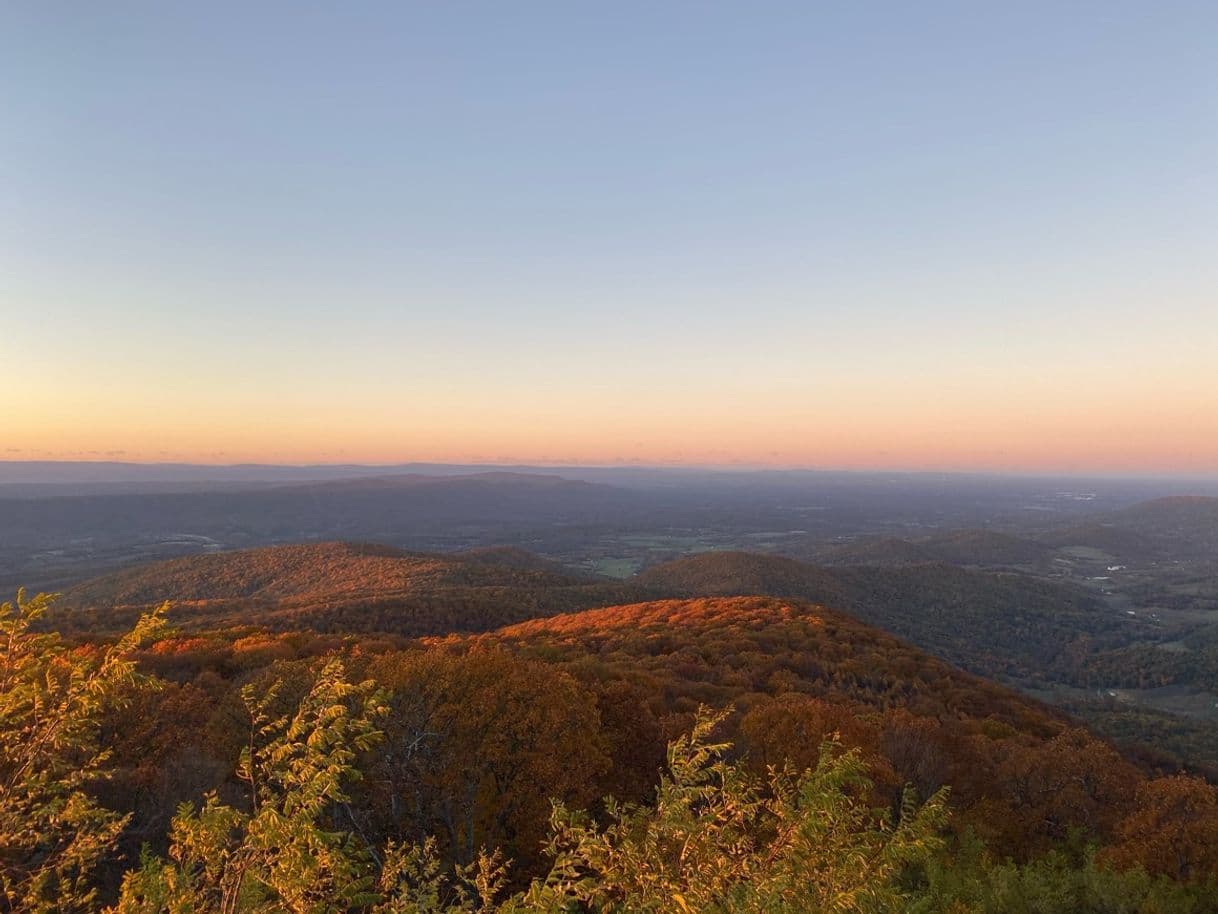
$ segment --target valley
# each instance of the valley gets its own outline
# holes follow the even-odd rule
[[[1156,848],[1178,824],[1142,826],[1148,795],[1179,790],[1202,808],[1218,795],[1218,616],[1212,575],[1218,498],[1114,496],[1104,511],[1071,495],[1057,510],[1022,511],[1027,492],[991,496],[992,523],[978,527],[970,484],[946,499],[917,486],[889,502],[871,481],[826,486],[819,512],[799,498],[802,527],[789,526],[790,483],[756,497],[721,483],[632,489],[601,481],[479,473],[424,479],[370,478],[244,490],[70,495],[4,501],[8,574],[52,580],[62,594],[30,623],[30,634],[83,659],[128,642],[130,663],[156,688],[114,705],[100,725],[113,771],[93,795],[131,819],[103,871],[111,897],[146,845],[163,855],[179,806],[211,791],[240,797],[241,766],[262,714],[291,713],[336,661],[361,689],[384,688],[383,748],[344,755],[353,786],[340,824],[371,846],[405,839],[429,846],[444,869],[474,864],[481,846],[511,854],[513,890],[546,873],[545,827],[551,799],[604,817],[618,801],[652,803],[666,756],[714,708],[716,737],[742,771],[823,765],[825,740],[849,750],[865,773],[868,802],[899,812],[916,799],[942,803],[947,822],[938,838],[958,862],[973,842],[1030,873],[1081,840],[1114,866],[1154,866],[1154,892],[1195,890]],[[151,614],[166,613],[166,625],[142,643],[121,640]],[[65,525],[79,525],[89,536],[49,549]],[[969,879],[1002,879],[974,861]],[[1177,813],[1152,807],[1157,822],[1177,823]],[[1194,827],[1218,829],[1218,812]]]
[[[987,508],[999,512],[987,527],[951,527],[977,510],[969,482],[947,497],[922,491],[916,481],[894,501],[900,514],[875,493],[879,483],[833,481],[820,494],[819,516],[824,536],[774,522],[787,512],[788,480],[751,502],[722,484],[711,498],[705,480],[631,489],[600,481],[494,474],[467,476],[382,478],[270,489],[261,496],[280,509],[282,518],[237,532],[200,493],[170,497],[174,529],[198,531],[96,553],[80,547],[81,564],[59,563],[49,580],[64,589],[67,630],[110,631],[131,623],[145,605],[169,598],[190,610],[178,623],[188,630],[234,629],[375,632],[406,637],[476,631],[539,616],[663,597],[768,596],[804,599],[849,612],[963,668],[1070,711],[1114,738],[1195,768],[1218,771],[1218,499],[1169,496],[1093,512],[1101,494],[993,494]],[[380,545],[326,543],[232,552],[215,535],[255,538],[320,535],[322,530],[378,531],[391,537]],[[137,517],[157,518],[164,494],[108,497],[137,498]],[[678,519],[699,515],[708,526],[640,525],[662,511]],[[318,504],[327,505],[326,527],[292,527]],[[88,496],[66,513],[72,517],[115,506]],[[88,583],[69,585],[110,562],[131,567]],[[291,583],[282,576],[304,564],[315,569],[317,580]],[[167,552],[187,554],[155,565],[144,562]],[[8,572],[37,576],[38,563]],[[219,580],[244,581],[225,590]]]

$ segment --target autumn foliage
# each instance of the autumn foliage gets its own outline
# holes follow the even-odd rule
[[[1062,715],[947,665],[840,613],[800,601],[750,597],[649,602],[536,619],[490,633],[421,640],[258,631],[173,634],[156,613],[125,638],[73,644],[48,631],[50,600],[21,596],[0,613],[0,877],[5,910],[157,912],[331,911],[404,912],[791,912],[1208,911],[1218,896],[1218,791],[1196,776],[1153,777]]]

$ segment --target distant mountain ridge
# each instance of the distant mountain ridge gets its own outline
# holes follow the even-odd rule
[[[1077,518],[1047,528],[1014,533],[984,528],[965,528],[928,536],[861,535],[844,542],[817,543],[804,557],[821,565],[872,565],[895,566],[937,562],[976,567],[1044,568],[1059,549],[1078,545],[1097,549],[1118,559],[1133,561],[1183,555],[1194,556],[1211,550],[1218,558],[1218,498],[1207,496],[1170,496],[1137,503],[1125,508]]]
[[[640,495],[608,485],[545,475],[498,472],[457,476],[401,475],[357,479],[303,482],[209,491],[110,494],[0,499],[0,541],[12,547],[27,543],[30,548],[60,548],[66,543],[92,538],[110,541],[144,541],[183,532],[214,538],[231,546],[310,538],[337,539],[355,535],[362,539],[402,541],[436,531],[451,532],[463,525],[529,526],[619,513],[648,504]]]

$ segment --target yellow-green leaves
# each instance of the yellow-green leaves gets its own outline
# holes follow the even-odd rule
[[[322,667],[308,693],[291,714],[276,717],[270,709],[277,694],[273,688],[260,695],[248,687],[242,693],[248,716],[249,740],[237,772],[250,789],[248,810],[227,806],[213,792],[198,811],[187,805],[173,822],[169,861],[145,859],[140,870],[125,880],[117,914],[202,914],[206,912],[233,914],[245,911],[327,914],[357,909],[376,901],[371,855],[352,835],[326,819],[346,798],[345,783],[358,776],[353,764],[358,753],[368,750],[380,736],[375,724],[384,713],[384,698],[371,682],[349,683],[341,662],[333,658]]]
[[[723,717],[702,710],[691,733],[670,744],[668,769],[651,807],[607,806],[608,825],[599,828],[586,815],[557,806],[553,817],[555,866],[546,881],[535,883],[515,910],[564,911],[572,904],[597,912],[645,912],[649,914],[811,914],[903,911],[909,900],[897,881],[908,865],[925,860],[939,847],[938,830],[946,816],[942,796],[920,806],[909,800],[897,818],[867,805],[869,786],[859,755],[826,743],[817,766],[810,770],[772,769],[767,779],[754,778],[743,764],[727,761],[728,744],[711,742],[713,730]]]
[[[141,619],[133,631],[107,649],[72,649],[55,634],[38,631],[35,624],[49,611],[55,596],[43,594],[30,598],[20,589],[14,602],[0,604],[0,910],[63,912],[92,910],[97,900],[91,877],[98,862],[112,851],[126,819],[98,805],[85,790],[107,774],[108,750],[98,742],[101,715],[144,684],[136,672],[131,652],[156,636],[163,624],[165,605]]]

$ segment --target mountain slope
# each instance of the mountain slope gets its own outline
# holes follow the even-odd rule
[[[721,704],[745,699],[751,694],[777,694],[790,690],[860,702],[875,707],[903,706],[922,714],[999,719],[1043,736],[1061,728],[1064,717],[997,684],[969,675],[889,634],[838,611],[806,601],[753,596],[654,601],[534,619],[476,638],[553,660],[587,657],[603,665],[642,672],[674,700],[678,710],[691,710],[699,702]]]
[[[1035,565],[1047,561],[1052,554],[1052,549],[1041,543],[995,531],[982,529],[966,529],[926,539],[919,544],[939,560],[959,565],[1000,566],[1022,566]]]
[[[763,595],[805,599],[830,605],[909,640],[922,648],[981,675],[1035,680],[1051,671],[1069,670],[1074,660],[1072,651],[1082,639],[1101,644],[1123,624],[1093,596],[1080,589],[1019,574],[976,571],[941,563],[888,567],[820,567],[769,556],[750,556],[728,553],[709,553],[649,568],[635,580],[649,588],[684,595]]]
[[[1107,516],[1111,521],[1119,525],[1154,531],[1162,531],[1185,535],[1207,535],[1218,531],[1218,497],[1206,496],[1170,496],[1138,503],[1127,508],[1112,512]]]
[[[570,577],[573,573],[559,563],[541,557],[524,549],[508,546],[493,546],[471,549],[456,553],[453,557],[469,563],[504,567],[524,570],[549,572]]]
[[[1007,567],[1040,565],[1053,555],[1053,549],[1044,543],[991,530],[968,528],[963,530],[910,540],[887,536],[862,536],[845,543],[819,547],[808,556],[815,563],[829,565],[860,565],[893,566],[938,562],[969,566]]]
[[[883,566],[917,564],[936,560],[937,556],[934,551],[914,542],[890,536],[862,536],[840,545],[835,545],[817,550],[812,557],[816,563],[828,565],[866,565]]]
[[[104,630],[128,623],[133,611],[115,611],[115,607],[138,607],[168,599],[178,605],[174,621],[188,630],[249,625],[277,630],[306,628],[328,632],[388,632],[411,636],[456,631],[480,631],[539,615],[618,603],[644,596],[646,592],[630,585],[516,565],[529,564],[511,552],[515,564],[494,563],[485,555],[469,557],[408,553],[385,546],[336,542],[305,545],[270,547],[181,558],[116,572],[70,589],[62,603],[77,610],[72,621],[79,627]]]
[[[1144,537],[1157,545],[1162,552],[1176,558],[1192,556],[1213,558],[1218,555],[1218,498],[1201,496],[1176,496],[1150,500],[1110,514],[1100,519],[1106,526]]]
[[[999,684],[969,674],[900,639],[838,611],[801,600],[766,597],[709,597],[696,599],[653,601],[535,619],[482,635],[427,640],[429,649],[476,656],[479,652],[500,651],[556,665],[600,689],[623,687],[646,699],[646,709],[668,733],[680,732],[700,705],[735,709],[722,731],[758,764],[814,763],[823,740],[835,734],[861,751],[878,781],[893,790],[885,802],[892,802],[903,784],[913,784],[923,797],[948,784],[959,827],[972,829],[1005,854],[1044,849],[1079,827],[1103,838],[1130,810],[1141,774],[1112,747],[1084,731],[1067,716]]]
[[[768,595],[797,597],[832,606],[842,606],[849,598],[850,592],[830,569],[823,569],[780,556],[730,551],[716,551],[702,553],[654,566],[639,573],[633,581],[649,588],[683,596],[731,596]]]
[[[586,774],[627,800],[647,797],[662,759],[662,738],[685,731],[699,705],[731,709],[716,737],[732,738],[750,765],[815,764],[826,739],[836,737],[856,751],[876,783],[870,802],[879,807],[897,804],[907,783],[925,797],[950,784],[957,828],[975,830],[1001,855],[1037,853],[1081,827],[1103,839],[1129,811],[1140,775],[1114,749],[1082,731],[1067,717],[1001,686],[963,672],[903,641],[835,610],[804,601],[761,597],[715,597],[634,603],[534,619],[482,634],[453,634],[406,643],[377,638],[343,642],[358,673],[399,691],[397,740],[423,733],[457,742],[452,749],[414,751],[415,742],[397,744],[423,774],[406,773],[407,790],[422,783],[456,801],[470,803],[466,770],[493,755],[497,779],[511,778],[544,762],[546,774],[515,778],[545,812],[556,737],[577,738],[604,754],[599,773]],[[256,664],[314,656],[318,640],[287,634],[266,638],[173,636],[145,651],[141,660],[177,683],[192,683],[204,669],[239,684]]]

